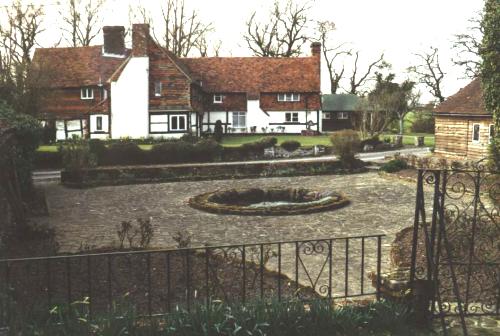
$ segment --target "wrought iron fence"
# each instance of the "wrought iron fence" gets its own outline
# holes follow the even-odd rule
[[[165,314],[177,307],[189,309],[195,304],[209,304],[210,300],[219,299],[230,303],[261,299],[287,300],[293,298],[308,300],[317,298],[340,299],[367,296],[379,297],[380,282],[372,284],[369,277],[370,272],[381,273],[381,248],[383,235],[362,236],[312,240],[290,241],[164,250],[147,250],[32,258],[0,260],[0,322],[0,326],[8,323],[10,314],[28,313],[38,308],[49,309],[57,304],[68,304],[88,297],[88,307],[90,315],[106,311],[116,301],[126,296],[136,307],[138,313],[147,316]]]
[[[425,280],[433,283],[434,293],[430,312],[441,319],[444,325],[444,316],[455,315],[460,316],[464,334],[468,334],[464,317],[476,315],[500,315],[500,222],[500,175],[480,163],[470,169],[419,170],[418,174],[416,203],[410,281]]]

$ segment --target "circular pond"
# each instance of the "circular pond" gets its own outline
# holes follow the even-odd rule
[[[193,197],[189,199],[189,205],[194,208],[212,213],[223,214],[252,215],[270,215],[274,216],[283,215],[293,215],[310,213],[331,210],[343,207],[349,204],[349,200],[343,195],[335,192],[322,192],[300,188],[274,188],[266,189],[251,188],[247,189],[232,189],[215,191],[202,194]]]

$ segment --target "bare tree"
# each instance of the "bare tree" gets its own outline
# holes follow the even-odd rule
[[[207,33],[213,30],[213,26],[212,23],[205,24],[200,19],[197,11],[193,10],[189,13],[186,12],[184,0],[167,0],[165,7],[161,7],[164,26],[164,31],[161,38],[162,42],[165,47],[176,55],[182,57],[187,57],[191,50],[195,49],[200,40],[204,39]]]
[[[65,39],[70,43],[72,47],[85,46],[89,46],[94,38],[100,33],[102,20],[100,16],[100,12],[106,0],[66,0],[64,9],[59,11],[59,13],[64,23],[63,29],[66,33]]]
[[[427,86],[430,92],[439,102],[443,102],[445,98],[442,93],[441,88],[442,84],[445,74],[442,70],[439,59],[438,49],[431,46],[429,51],[424,53],[415,54],[419,59],[421,63],[415,66],[408,67],[408,70],[413,73],[417,76],[419,82]]]
[[[222,41],[221,40],[213,41],[207,41],[206,37],[203,36],[203,37],[198,40],[195,46],[195,49],[197,49],[201,57],[206,57],[213,56],[218,57],[220,54],[220,50],[222,45]],[[210,45],[211,47],[208,46]]]
[[[300,55],[302,47],[307,40],[306,31],[308,23],[308,12],[310,7],[308,3],[300,5],[291,0],[287,1],[284,6],[277,0],[275,0],[273,7],[267,18],[262,22],[258,22],[256,18],[257,13],[255,11],[246,23],[247,31],[244,38],[249,48],[256,56],[273,57],[290,57]]]
[[[129,17],[132,20],[140,20],[151,25],[153,38],[161,45],[179,57],[186,57],[195,50],[202,52],[207,52],[207,50],[203,50],[204,46],[207,42],[206,38],[208,33],[212,32],[214,28],[212,23],[205,23],[200,19],[198,11],[194,10],[190,11],[186,9],[184,0],[165,0],[160,9],[162,16],[162,24],[157,26],[153,20],[151,15],[143,6],[138,6],[130,10]]]
[[[375,68],[381,68],[388,67],[388,64],[384,60],[384,54],[381,54],[379,58],[369,64],[368,68],[362,74],[358,73],[359,69],[358,60],[359,62],[359,51],[355,51],[353,70],[351,76],[349,80],[350,88],[348,92],[352,94],[357,94],[360,87],[364,86],[369,79],[372,72]]]
[[[31,55],[37,43],[37,39],[43,30],[42,26],[43,14],[43,5],[37,6],[32,4],[24,5],[20,0],[16,0],[9,6],[4,7],[4,15],[6,19],[0,26],[0,85],[3,96],[17,111],[24,112],[33,112],[33,102],[31,98],[33,93],[29,84],[29,73],[31,69]]]
[[[335,68],[336,60],[343,55],[351,55],[352,51],[353,50],[345,48],[346,43],[338,44],[334,46],[330,46],[330,34],[336,29],[334,23],[330,21],[320,21],[317,28],[318,32],[318,36],[317,40],[321,43],[323,56],[326,63],[330,81],[330,91],[333,95],[338,91],[341,79],[343,78],[345,70],[344,62],[338,62],[342,65],[340,70]]]
[[[364,137],[378,135],[385,131],[390,123],[395,120],[399,120],[400,128],[400,134],[403,134],[403,120],[407,113],[416,107],[419,98],[419,94],[413,92],[415,82],[407,80],[400,84],[394,82],[395,75],[391,73],[384,77],[381,73],[376,73],[376,84],[373,90],[368,93],[367,97],[361,100],[362,102],[358,108],[361,114],[357,121],[358,123],[357,127],[362,133]]]
[[[453,47],[457,52],[457,58],[453,59],[452,60],[454,64],[464,68],[466,77],[471,78],[475,78],[480,74],[481,60],[480,51],[483,34],[483,29],[481,23],[483,19],[483,14],[479,13],[477,16],[468,20],[470,24],[465,33],[455,35],[455,40],[453,43]]]

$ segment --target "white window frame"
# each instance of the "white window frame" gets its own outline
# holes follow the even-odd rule
[[[331,112],[323,112],[323,119],[328,120],[332,119],[331,118]]]
[[[480,124],[478,123],[474,123],[472,129],[472,142],[475,143],[480,143]],[[476,124],[478,126],[477,137],[477,141],[475,138],[475,128]]]
[[[224,103],[223,102],[223,95],[221,94],[214,94],[213,97],[213,103],[218,104]]]
[[[300,101],[300,94],[298,93],[279,93],[277,96],[277,100],[280,102],[296,102]]]
[[[155,97],[161,97],[162,95],[162,82],[158,81],[157,80],[154,84],[154,93]]]
[[[90,100],[94,99],[94,92],[93,88],[87,87],[83,87],[85,88],[81,88],[81,99],[84,100]]]
[[[349,119],[348,113],[346,112],[337,112],[337,119],[340,120],[345,120]]]
[[[286,112],[285,115],[285,122],[288,123],[298,123],[299,121],[299,113],[297,112]],[[287,117],[290,116],[289,118]],[[286,120],[289,119],[291,120]],[[295,119],[297,120],[294,120]]]
[[[489,142],[491,145],[492,141],[492,140],[494,136],[495,128],[494,130],[495,125],[493,124],[489,124],[489,129],[488,127],[489,135]]]
[[[246,112],[232,112],[232,127],[235,128],[241,129],[246,128],[247,115]],[[244,121],[243,125],[242,126],[239,122],[239,120],[240,122],[242,117]],[[235,123],[235,116],[237,121],[238,119],[238,123]]]
[[[187,116],[183,114],[179,115],[169,115],[169,131],[177,131],[175,132],[182,131],[186,131],[187,129],[187,125],[188,119],[187,121]],[[184,128],[180,128],[179,125],[180,124],[179,122],[180,118],[184,118]],[[172,128],[173,122],[171,121],[175,118],[177,118],[177,128]]]

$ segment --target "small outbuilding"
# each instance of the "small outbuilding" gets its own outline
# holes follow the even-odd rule
[[[360,98],[353,94],[326,94],[322,96],[322,129],[324,132],[341,130],[344,129],[353,129],[354,126],[355,112],[359,110]]]
[[[478,77],[469,84],[450,97],[435,108],[435,153],[450,159],[459,160],[467,160],[476,161],[484,158],[488,156],[488,149],[495,132],[493,120],[491,112],[487,111],[484,106],[481,87],[481,80]]]

